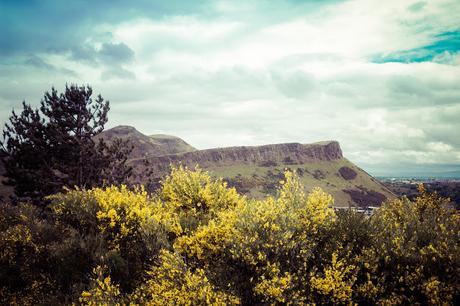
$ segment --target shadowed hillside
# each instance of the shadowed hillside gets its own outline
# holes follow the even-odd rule
[[[101,137],[108,141],[109,141],[115,138],[120,138],[124,140],[129,139],[134,147],[134,149],[131,154],[131,158],[141,158],[149,156],[159,156],[168,154],[172,154],[195,151],[196,149],[191,146],[181,139],[174,136],[160,134],[148,136],[141,133],[134,128],[135,127],[121,125],[105,131],[98,135],[96,139]]]

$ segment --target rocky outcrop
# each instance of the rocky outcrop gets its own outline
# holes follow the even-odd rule
[[[292,143],[257,146],[252,146],[232,147],[202,150],[180,154],[166,155],[148,158],[149,166],[154,173],[161,174],[169,171],[170,164],[176,164],[180,163],[185,166],[192,168],[199,164],[202,168],[212,167],[251,164],[258,164],[266,162],[272,162],[282,164],[288,159],[290,164],[302,164],[313,161],[328,161],[337,160],[342,158],[342,152],[339,143],[335,141],[329,141],[320,143],[308,144]],[[133,160],[133,164],[139,166],[145,164],[143,159]]]

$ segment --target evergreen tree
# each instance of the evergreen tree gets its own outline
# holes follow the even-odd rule
[[[23,102],[23,110],[19,115],[13,111],[12,115],[3,130],[3,138],[0,143],[4,154],[4,161],[7,179],[6,184],[14,186],[16,196],[22,198],[27,197],[38,201],[44,196],[57,192],[64,186],[71,187],[75,186],[84,187],[101,186],[104,182],[113,183],[119,183],[125,181],[130,174],[130,168],[126,165],[127,157],[130,152],[128,143],[120,140],[107,144],[101,139],[96,143],[92,138],[103,131],[109,109],[109,101],[105,101],[99,94],[96,99],[92,99],[92,88],[88,86],[66,85],[65,92],[59,95],[55,88],[45,93],[39,109],[34,109],[27,103]]]

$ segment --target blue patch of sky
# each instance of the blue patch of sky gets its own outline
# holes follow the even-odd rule
[[[406,50],[390,54],[380,54],[372,58],[371,61],[375,63],[383,63],[394,62],[405,63],[422,62],[433,61],[437,56],[447,53],[453,54],[460,51],[460,30],[447,32],[439,34],[434,37],[435,41],[434,43],[421,47],[409,50]]]

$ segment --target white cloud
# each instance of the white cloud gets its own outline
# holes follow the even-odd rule
[[[19,103],[23,97],[38,102],[42,93],[54,83],[60,90],[66,81],[92,84],[96,92],[113,101],[109,125],[130,124],[149,134],[160,132],[178,135],[200,148],[234,145],[246,145],[281,142],[306,142],[334,139],[341,141],[346,156],[361,164],[383,164],[391,161],[403,163],[460,162],[460,141],[455,131],[459,129],[460,101],[460,65],[458,53],[448,52],[437,56],[433,62],[372,64],[371,58],[378,54],[391,54],[424,46],[436,42],[436,34],[460,28],[460,7],[457,1],[440,0],[415,5],[417,1],[380,1],[354,0],[326,6],[316,11],[270,20],[269,16],[254,16],[254,21],[246,14],[237,14],[242,10],[257,12],[256,5],[224,1],[216,2],[214,18],[198,16],[170,16],[159,19],[137,19],[117,24],[105,23],[95,27],[94,38],[106,33],[103,40],[88,38],[88,46],[97,51],[104,45],[121,46],[127,55],[122,66],[104,64],[99,66],[86,62],[76,62],[70,57],[54,54],[38,54],[48,63],[77,72],[78,76],[70,80],[65,76],[42,77],[23,68],[11,67],[0,72],[0,103],[13,98]],[[34,88],[22,97],[23,88]]]

